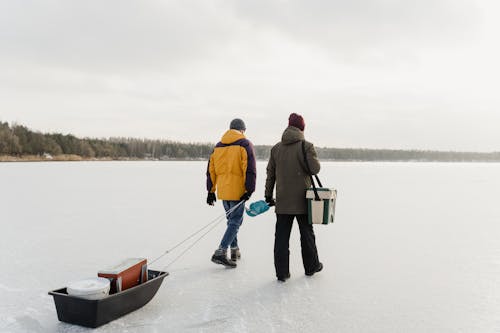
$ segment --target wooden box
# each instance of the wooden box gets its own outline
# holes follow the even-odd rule
[[[144,258],[128,258],[113,266],[98,272],[98,277],[102,277],[110,279],[111,287],[110,293],[120,292],[130,288],[147,281],[147,260]]]

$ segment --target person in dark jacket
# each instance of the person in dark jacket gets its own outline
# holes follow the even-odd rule
[[[277,143],[271,150],[271,154],[267,167],[267,177],[265,187],[265,199],[269,206],[275,205],[275,210],[277,218],[275,232],[274,255],[274,262],[277,280],[284,282],[290,277],[289,264],[289,240],[294,218],[296,218],[298,223],[301,237],[302,260],[306,275],[310,276],[322,270],[323,264],[319,261],[313,228],[308,222],[308,215],[306,196],[306,189],[312,185],[305,163],[302,142],[305,141],[305,153],[312,175],[317,174],[320,170],[320,164],[313,144],[304,140],[304,133],[305,123],[303,117],[293,112],[289,117],[289,123],[282,136],[281,142]],[[276,200],[273,199],[273,191],[276,184]]]
[[[243,221],[244,205],[244,201],[248,200],[255,190],[256,174],[256,163],[253,145],[244,135],[246,128],[245,124],[241,119],[237,118],[231,121],[229,130],[225,132],[220,141],[215,147],[211,155],[207,168],[207,204],[212,205],[216,202],[216,192],[219,199],[223,200],[223,205],[227,215],[227,228],[219,246],[212,257],[212,262],[233,268],[237,266],[236,260],[240,259],[241,255],[238,244],[237,236],[239,228]],[[227,259],[227,250],[230,245],[231,249],[231,258]]]

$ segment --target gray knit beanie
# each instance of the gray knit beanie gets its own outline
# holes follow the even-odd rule
[[[236,118],[232,120],[230,124],[230,129],[241,130],[246,130],[246,128],[245,124],[242,119]]]

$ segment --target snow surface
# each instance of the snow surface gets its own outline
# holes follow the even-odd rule
[[[500,331],[500,222],[500,176],[498,164],[379,163],[324,163],[320,175],[324,184],[338,189],[336,221],[333,225],[315,227],[320,258],[326,268],[312,277],[305,277],[301,261],[298,228],[294,226],[291,239],[291,280],[280,284],[275,280],[273,260],[274,214],[272,210],[255,218],[246,217],[239,236],[242,258],[233,270],[211,263],[210,258],[224,231],[223,222],[167,269],[170,273],[157,294],[145,307],[95,330],[99,332],[492,332]],[[90,329],[58,322],[52,297],[46,292],[65,286],[69,282],[95,275],[98,270],[129,257],[157,258],[167,249],[221,215],[223,211],[220,201],[212,208],[205,204],[205,162],[50,162],[46,163],[0,163],[1,240],[0,245],[0,332],[86,332]],[[266,163],[258,162],[258,189],[250,201],[262,200]],[[183,251],[184,247],[162,258],[151,267],[162,270]]]

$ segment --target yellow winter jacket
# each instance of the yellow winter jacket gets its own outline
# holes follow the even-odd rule
[[[215,147],[210,157],[207,169],[207,190],[210,192],[217,192],[217,197],[222,200],[239,200],[242,195],[246,192],[252,193],[255,191],[256,169],[256,164],[254,150],[252,143],[239,131],[230,129],[222,136],[221,140]]]

